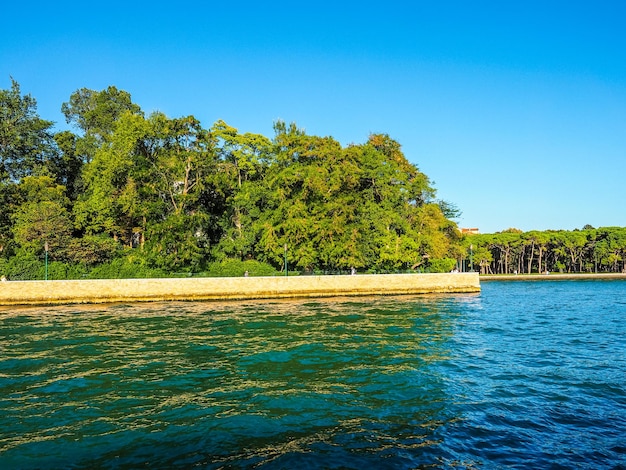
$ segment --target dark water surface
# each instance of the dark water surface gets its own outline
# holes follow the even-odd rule
[[[482,294],[233,303],[173,303],[9,309],[0,310],[0,469],[69,468],[360,468],[626,468],[626,281],[484,282]]]

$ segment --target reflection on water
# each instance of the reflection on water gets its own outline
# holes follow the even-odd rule
[[[358,457],[367,461],[374,454],[397,456],[399,450],[427,446],[431,429],[450,419],[446,411],[446,396],[440,373],[431,365],[449,356],[446,343],[452,331],[455,314],[451,308],[440,314],[441,305],[453,306],[455,302],[423,297],[419,298],[368,298],[360,300],[252,302],[241,306],[233,304],[173,303],[100,307],[57,307],[46,310],[25,309],[2,316],[3,360],[1,364],[3,428],[12,430],[0,439],[0,448],[8,462],[39,465],[44,454],[49,465],[65,465],[69,457],[74,464],[106,466],[112,458],[129,465],[149,460],[164,466],[246,464],[316,458],[325,454],[347,465]]]
[[[626,284],[613,282],[610,315],[602,310],[603,320],[589,320],[579,312],[581,292],[557,291],[562,303],[556,311],[550,301],[556,293],[518,284],[485,284],[482,294],[233,303],[173,303],[9,309],[0,312],[0,467],[5,468],[248,468],[382,468],[469,467],[559,463],[565,466],[593,463],[589,468],[616,465],[626,454],[617,436],[626,431],[623,346],[606,333],[622,327],[626,305],[617,303]],[[590,296],[585,308],[605,309],[597,301],[607,302],[606,288],[595,296],[588,286],[582,289]],[[574,437],[577,426],[596,437]],[[571,447],[559,448],[557,434]]]

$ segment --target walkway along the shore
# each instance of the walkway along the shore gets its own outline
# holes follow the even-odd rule
[[[626,273],[552,273],[548,274],[516,274],[480,275],[480,281],[538,281],[571,280],[607,280],[626,279]]]

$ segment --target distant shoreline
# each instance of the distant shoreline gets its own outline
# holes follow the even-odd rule
[[[626,280],[626,273],[551,273],[549,274],[522,274],[514,275],[510,274],[486,275],[480,275],[480,281],[543,281],[566,280],[618,280],[622,279]]]

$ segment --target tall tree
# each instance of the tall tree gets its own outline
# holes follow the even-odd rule
[[[22,95],[19,84],[12,79],[11,90],[0,90],[0,182],[18,182],[22,178],[37,172],[45,171],[46,167],[53,166],[58,155],[55,146],[51,129],[53,123],[40,118],[37,112],[37,102],[31,95]]]
[[[54,134],[54,139],[58,148],[60,153],[59,164],[56,173],[58,182],[67,188],[67,194],[71,201],[75,201],[83,189],[82,178],[83,161],[76,149],[78,137],[70,131],[62,131]]]
[[[42,253],[46,244],[51,252],[52,259],[63,259],[69,247],[72,235],[73,225],[68,209],[69,201],[65,195],[65,187],[57,184],[50,176],[30,176],[24,178],[18,188],[22,202],[16,210],[14,232],[16,241],[24,249],[33,253]]]
[[[568,272],[573,271],[582,271],[582,265],[583,263],[582,258],[588,242],[585,232],[575,231],[570,232],[565,232],[561,238],[565,252],[569,255]]]
[[[211,208],[208,196],[207,178],[214,168],[213,142],[210,136],[192,116],[171,120],[161,113],[156,113],[147,118],[127,111],[119,118],[114,131],[96,153],[93,160],[87,164],[85,174],[86,192],[75,206],[77,224],[89,234],[108,233],[129,246],[142,245],[146,240],[148,250],[155,250],[162,254],[152,258],[158,263],[160,259],[170,267],[179,266],[198,257],[184,254],[184,250],[203,251],[212,238]]]
[[[426,176],[406,160],[398,144],[387,136],[371,136],[367,143],[344,148],[331,137],[308,136],[293,124],[288,126],[280,122],[275,127],[274,151],[275,159],[269,166],[264,181],[267,186],[269,198],[258,227],[259,251],[265,261],[280,263],[286,244],[290,265],[306,269],[346,269],[351,266],[390,269],[426,265],[430,258],[445,256],[456,241],[449,236],[456,232],[455,225],[445,218],[439,206],[431,201],[434,193]]]
[[[68,123],[72,123],[82,131],[82,135],[76,142],[76,152],[83,157],[85,161],[90,161],[94,156],[97,150],[104,142],[105,138],[114,131],[118,119],[126,112],[139,115],[143,114],[139,106],[133,103],[130,94],[113,86],[109,86],[105,90],[97,91],[86,88],[82,88],[72,93],[68,102],[63,103],[61,109]]]
[[[271,141],[262,135],[248,133],[240,134],[237,129],[220,120],[211,127],[211,133],[216,142],[217,166],[211,177],[213,187],[220,193],[225,205],[220,224],[223,232],[218,250],[224,256],[244,259],[255,256],[255,236],[253,224],[262,209],[265,192],[262,184],[271,150]]]
[[[97,150],[92,160],[86,164],[83,174],[85,191],[73,207],[78,227],[89,235],[104,233],[121,240],[127,245],[132,245],[135,228],[139,227],[138,231],[145,231],[145,223],[141,224],[148,214],[148,202],[140,192],[145,190],[147,197],[153,198],[150,188],[144,186],[140,180],[142,169],[138,163],[137,150],[141,142],[149,133],[149,126],[144,117],[128,113],[120,117],[115,133]]]
[[[30,95],[22,95],[19,84],[12,78],[10,90],[0,90],[0,255],[9,253],[5,250],[12,244],[13,225],[15,218],[15,211],[19,209],[19,197],[17,186],[24,177],[36,174],[53,174],[58,166],[58,154],[51,129],[52,122],[41,119],[38,114],[36,100]]]

